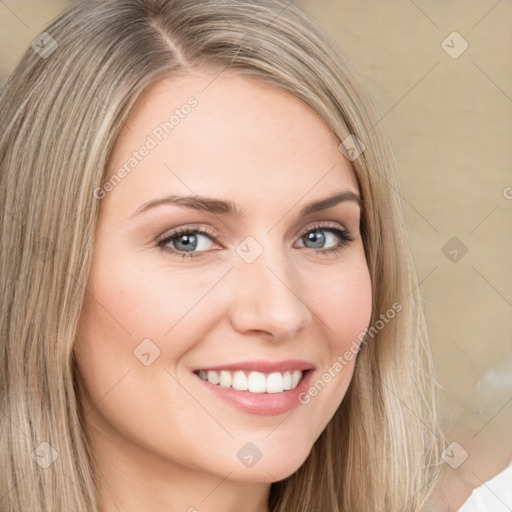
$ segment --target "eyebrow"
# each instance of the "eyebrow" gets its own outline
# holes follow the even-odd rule
[[[149,210],[165,204],[175,205],[216,214],[222,214],[231,217],[243,217],[246,213],[231,201],[218,199],[196,195],[192,196],[182,196],[173,194],[168,196],[146,202],[134,211],[128,218],[132,218],[140,214]],[[363,200],[359,195],[351,191],[345,190],[336,194],[320,200],[309,203],[302,208],[299,213],[301,217],[309,215],[315,212],[330,208],[340,203],[350,201],[356,202],[361,209],[363,205]]]

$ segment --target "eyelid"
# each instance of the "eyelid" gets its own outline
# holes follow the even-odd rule
[[[326,229],[331,228],[343,231],[350,233],[350,230],[338,222],[332,221],[315,221],[311,224],[308,224],[305,228],[299,231],[297,236],[300,238],[301,237],[308,232],[315,229]]]
[[[196,232],[207,235],[215,242],[219,245],[224,245],[221,235],[217,234],[219,233],[208,226],[200,224],[185,224],[187,225],[178,226],[168,231],[164,234],[158,237],[156,241],[158,245],[163,242],[172,237],[173,238],[177,236],[182,233]]]
[[[157,237],[156,242],[159,243],[167,239],[178,235],[183,232],[184,233],[195,231],[205,234],[217,240],[215,241],[220,241],[220,245],[225,245],[220,234],[215,230],[213,230],[208,226],[200,224],[186,224],[184,225],[178,226]],[[314,221],[313,223],[308,225],[297,232],[295,236],[300,238],[309,231],[318,228],[333,228],[340,229],[349,233],[351,233],[349,229],[345,227],[340,223],[332,221]]]

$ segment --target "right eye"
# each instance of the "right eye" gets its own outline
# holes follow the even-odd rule
[[[215,235],[207,230],[203,230],[194,228],[180,227],[168,234],[158,242],[158,246],[167,251],[178,256],[185,258],[199,257],[210,250],[208,240],[211,242]]]

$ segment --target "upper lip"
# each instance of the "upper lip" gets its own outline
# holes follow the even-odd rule
[[[308,361],[300,360],[265,361],[263,360],[256,360],[252,361],[245,361],[198,368],[194,371],[204,370],[202,371],[217,371],[224,370],[235,371],[239,370],[252,371],[257,371],[262,373],[283,372],[297,370],[304,371],[314,369],[314,365]]]

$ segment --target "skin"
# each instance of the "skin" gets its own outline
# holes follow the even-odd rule
[[[299,468],[342,401],[353,374],[355,358],[307,405],[299,405],[290,413],[273,416],[250,415],[219,399],[192,373],[196,368],[250,360],[306,359],[315,365],[312,383],[344,353],[370,322],[372,289],[359,228],[360,208],[356,201],[346,201],[301,218],[298,213],[304,205],[345,190],[360,193],[350,163],[338,149],[339,142],[318,115],[292,95],[238,74],[199,71],[158,82],[138,100],[114,149],[108,172],[116,171],[159,125],[193,95],[199,103],[101,202],[91,273],[74,351],[83,392],[84,424],[99,476],[100,495],[104,511],[137,511],[266,512],[270,483],[285,478]],[[133,215],[144,203],[170,194],[201,195],[232,201],[246,213],[239,218],[167,204]],[[216,237],[199,235],[201,257],[185,259],[158,246],[157,239],[179,226],[210,229]],[[319,230],[326,238],[318,253],[303,235],[315,229],[318,222],[349,230],[354,240],[334,254],[324,252],[340,243],[340,237],[325,227]],[[133,354],[143,339],[150,339],[160,350],[159,357],[146,367]],[[236,248],[249,235],[261,246],[262,254],[250,264],[238,255]],[[249,469],[235,455],[249,441],[262,453],[262,458]],[[172,246],[177,251],[181,248],[179,235]]]

